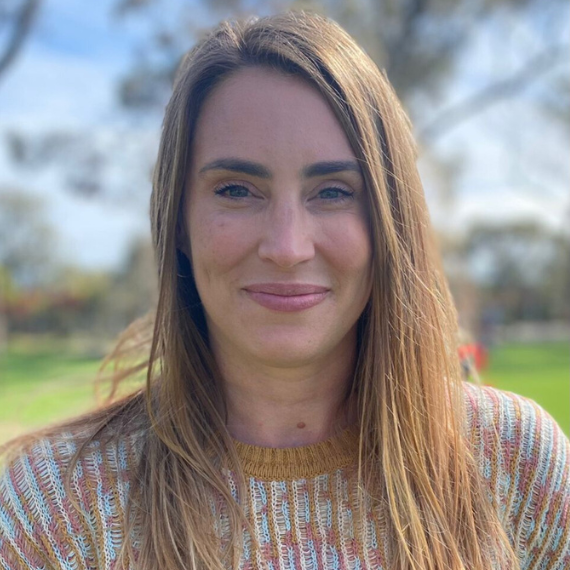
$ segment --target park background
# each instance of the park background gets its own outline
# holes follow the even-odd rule
[[[549,411],[570,436],[570,191],[569,131],[570,105],[570,2],[557,0],[325,0],[321,2],[261,2],[241,0],[101,0],[95,2],[64,0],[5,0],[0,3],[0,443],[27,430],[80,413],[95,404],[93,382],[98,366],[121,330],[152,307],[156,297],[155,269],[149,238],[148,209],[151,171],[157,150],[162,115],[179,57],[211,26],[226,17],[268,14],[292,7],[314,10],[336,19],[353,34],[390,78],[411,117],[418,144],[418,164],[446,269],[457,304],[466,345],[483,347],[488,358],[480,362],[482,382],[531,397]]]

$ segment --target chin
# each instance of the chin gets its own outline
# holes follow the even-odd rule
[[[294,368],[308,365],[318,359],[320,355],[313,352],[292,349],[286,350],[281,347],[273,350],[269,349],[258,352],[255,356],[256,361],[266,366],[270,366],[276,368]]]
[[[249,346],[249,352],[255,360],[266,365],[288,368],[302,366],[324,357],[328,353],[327,348],[329,343],[316,341],[316,334],[307,335],[297,334],[292,339],[290,335],[279,335],[258,337],[258,341]]]

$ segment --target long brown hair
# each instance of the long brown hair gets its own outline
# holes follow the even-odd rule
[[[181,228],[181,206],[197,119],[204,100],[227,77],[248,66],[263,66],[303,78],[320,92],[335,113],[361,165],[367,191],[373,258],[373,283],[371,297],[359,322],[358,358],[350,393],[357,410],[360,433],[358,470],[359,488],[386,511],[390,567],[399,570],[456,570],[518,567],[466,440],[461,374],[457,357],[456,316],[433,243],[421,183],[415,166],[416,152],[408,120],[386,78],[346,32],[330,20],[302,12],[221,24],[183,58],[166,111],[153,184],[151,222],[159,276],[159,296],[147,360],[116,376],[115,385],[134,370],[147,369],[146,388],[91,416],[92,433],[85,443],[104,434],[112,441],[130,429],[142,429],[142,460],[130,494],[126,537],[138,533],[137,568],[174,570],[237,567],[245,519],[239,503],[245,492],[243,481],[236,500],[231,495],[223,475],[223,468],[240,469],[234,445],[225,428],[225,406],[220,376],[209,346],[208,333],[189,261],[177,247]],[[225,501],[232,535],[225,549],[214,535],[210,501],[213,494]],[[148,323],[127,330],[110,361],[130,353],[129,343],[143,343]],[[122,554],[125,567],[135,554],[130,541],[125,539]]]

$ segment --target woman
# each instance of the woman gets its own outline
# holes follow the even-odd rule
[[[569,442],[549,416],[535,404],[515,395],[462,383],[457,355],[455,313],[433,247],[408,121],[383,75],[342,29],[320,16],[293,13],[242,23],[223,23],[185,56],[166,113],[154,181],[151,216],[161,287],[148,362],[117,375],[117,382],[147,365],[147,387],[100,411],[33,439],[13,462],[2,479],[0,560],[4,568],[235,568],[452,570],[456,569],[570,568],[570,515]],[[111,358],[117,360],[140,342],[140,327],[131,328]]]

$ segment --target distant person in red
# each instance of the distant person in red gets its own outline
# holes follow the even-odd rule
[[[484,345],[476,341],[471,343],[462,345],[458,349],[461,362],[467,362],[472,366],[474,366],[476,371],[479,372],[487,368],[488,364],[488,352]]]

